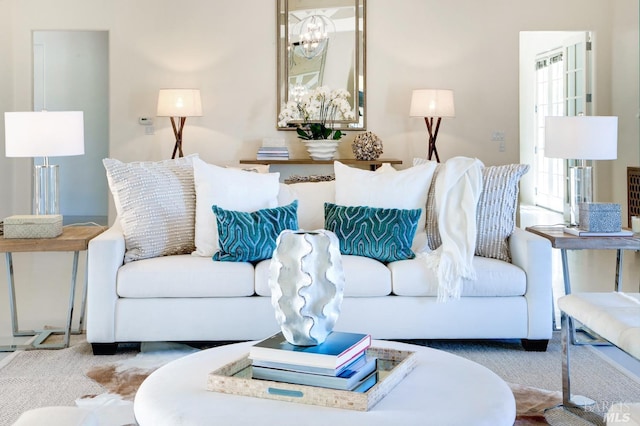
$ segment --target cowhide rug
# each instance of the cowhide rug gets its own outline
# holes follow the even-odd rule
[[[104,404],[104,399],[114,398],[121,404],[126,404],[134,399],[137,389],[145,378],[159,367],[173,360],[197,351],[197,349],[182,344],[162,343],[143,344],[139,354],[132,358],[117,363],[96,367],[87,372],[87,376],[107,389],[108,393],[101,395],[88,395],[77,401],[78,405],[92,406],[92,399],[96,399],[95,404]],[[515,426],[547,425],[544,415],[545,410],[558,406],[562,401],[562,393],[557,391],[551,391],[523,385],[508,383],[515,397],[517,416]]]

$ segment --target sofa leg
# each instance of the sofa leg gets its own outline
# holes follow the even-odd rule
[[[525,339],[521,339],[521,343],[525,351],[542,352],[546,352],[549,340],[548,339],[536,340]]]
[[[113,355],[117,352],[118,343],[91,343],[94,356],[95,355]]]

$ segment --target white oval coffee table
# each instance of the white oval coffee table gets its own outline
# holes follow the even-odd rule
[[[245,355],[254,341],[222,346],[201,351],[169,363],[154,372],[142,383],[135,397],[134,408],[136,419],[140,425],[166,426],[189,425],[331,425],[485,425],[490,426],[513,425],[516,413],[514,396],[507,384],[494,373],[485,367],[461,357],[442,351],[420,346],[388,341],[374,341],[372,346],[414,351],[418,354],[416,367],[387,395],[370,410],[364,412],[233,395],[206,391],[208,373]]]

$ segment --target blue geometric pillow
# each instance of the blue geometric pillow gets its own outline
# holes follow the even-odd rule
[[[226,210],[215,205],[211,207],[216,216],[220,250],[213,255],[213,260],[218,261],[247,262],[255,262],[271,258],[276,247],[276,238],[285,229],[298,230],[297,209],[298,201],[294,200],[290,205],[280,207],[263,209],[252,212],[243,212]]]
[[[347,255],[355,255],[373,258],[385,263],[399,260],[412,259],[416,256],[411,249],[413,240],[421,213],[421,209],[374,208],[365,206],[341,206],[330,203],[324,203],[325,229],[332,231],[336,234],[339,240],[341,253]]]

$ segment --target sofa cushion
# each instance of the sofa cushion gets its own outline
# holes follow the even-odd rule
[[[213,261],[249,262],[253,262],[271,258],[276,246],[276,240],[281,232],[288,229],[293,230],[298,230],[297,211],[297,199],[285,206],[258,210],[254,212],[242,212],[227,210],[215,205],[211,208],[216,216],[220,250],[214,254]]]
[[[334,169],[336,178],[335,185],[335,204],[347,206],[363,206],[383,208],[410,209],[422,209],[416,234],[413,239],[412,248],[414,252],[421,252],[426,244],[425,224],[426,220],[425,208],[429,186],[437,163],[432,162],[397,171],[381,172],[375,172],[349,167],[335,160]]]
[[[346,255],[342,255],[343,270],[345,275],[345,284],[344,297],[371,297],[386,296],[391,293],[391,274],[388,268],[382,263],[376,260],[365,257]],[[258,295],[271,297],[271,292],[268,284],[270,260],[266,260],[256,264],[255,273],[255,290]]]
[[[340,246],[340,253],[345,254],[369,257],[384,262],[388,262],[414,258],[416,254],[410,249],[417,227],[417,223],[421,213],[421,209],[399,209],[377,208],[362,206],[341,206],[331,203],[325,203],[325,228],[335,233],[338,238]]]
[[[473,265],[476,271],[477,279],[473,281],[463,280],[462,297],[476,296],[480,297],[505,296],[523,296],[526,291],[526,275],[523,270],[510,263],[490,258],[475,256],[473,260]],[[438,283],[436,271],[427,267],[424,258],[415,259],[393,262],[387,265],[391,272],[393,287],[393,294],[400,296],[431,296],[436,297],[438,293]]]
[[[278,206],[290,204],[293,200],[298,200],[298,224],[301,229],[308,230],[322,229],[324,226],[324,202],[335,202],[335,181],[324,181],[322,182],[306,182],[290,184],[280,184],[280,190],[278,194]]]
[[[217,224],[212,208],[214,204],[224,209],[248,212],[260,209],[276,207],[279,188],[279,173],[252,173],[236,169],[220,167],[206,163],[200,159],[196,159],[193,166],[196,196],[195,231],[195,255],[210,257],[219,249]]]
[[[212,262],[210,258],[188,255],[176,255],[142,260],[126,264],[118,270],[117,281],[117,292],[119,297],[130,298],[173,298],[192,297],[196,298],[213,297],[233,297],[250,296],[254,294],[254,269],[252,263],[236,262]]]
[[[192,160],[197,157],[193,155],[184,158],[154,162],[138,162],[124,163],[118,160],[108,158],[103,160],[109,186],[113,196],[116,209],[124,233],[126,249],[124,263],[159,256],[188,253],[192,251],[194,246],[195,193],[193,181],[193,171]]]

